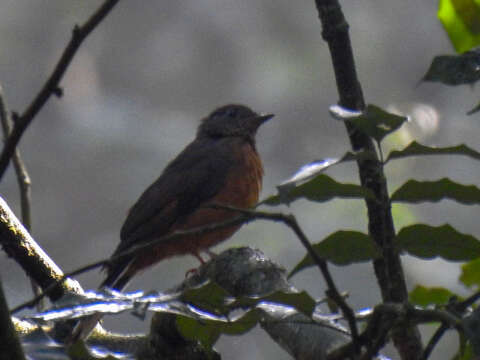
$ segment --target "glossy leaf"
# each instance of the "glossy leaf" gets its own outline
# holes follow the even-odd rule
[[[473,0],[440,0],[437,15],[448,35],[457,52],[461,53],[480,45],[480,8],[477,1]]]
[[[320,202],[325,202],[337,197],[340,198],[361,198],[374,197],[373,193],[367,189],[360,186],[361,185],[339,183],[330,177],[324,174],[321,174],[307,182],[297,186],[282,187],[278,188],[279,193],[264,200],[261,203],[274,206],[284,204],[288,204],[300,198],[304,198],[310,200]]]
[[[337,231],[329,236],[319,243],[313,245],[314,249],[320,257],[337,265],[348,265],[354,263],[363,262],[378,258],[381,254],[377,246],[369,236],[363,233],[355,231]],[[316,265],[308,254],[296,265],[289,275],[289,278],[303,269]]]
[[[244,297],[236,299],[230,306],[234,309],[237,308],[254,307],[263,302],[274,303],[289,306],[294,308],[298,311],[309,317],[311,316],[315,308],[316,304],[315,300],[305,291],[292,293],[293,292],[277,291],[273,293],[265,296],[257,297]]]
[[[387,158],[385,162],[396,159],[414,156],[431,155],[462,155],[470,157],[477,160],[480,160],[480,153],[463,144],[455,146],[438,148],[439,147],[431,147],[420,144],[415,141],[402,150],[395,150],[390,153]]]
[[[213,282],[209,282],[200,287],[187,290],[181,294],[181,299],[182,301],[193,305],[199,308],[212,314],[218,314],[222,315],[228,313],[228,308],[226,299],[231,297],[229,293],[217,284]]]
[[[362,115],[350,120],[353,124],[378,142],[382,141],[384,137],[400,128],[408,119],[407,117],[397,115],[387,112],[379,107],[370,104],[366,108]]]
[[[480,257],[462,265],[461,270],[461,274],[459,279],[465,286],[470,287],[475,286],[480,287]]]
[[[460,203],[471,205],[472,204],[480,204],[480,189],[473,185],[464,185],[454,182],[447,178],[444,178],[436,181],[423,181],[409,180],[392,194],[391,199],[394,202],[405,202],[416,203],[429,201],[432,202],[437,202],[443,199],[448,199],[456,201]]]
[[[440,305],[447,304],[450,299],[455,295],[447,289],[440,287],[431,287],[417,286],[409,293],[409,299],[413,304],[425,307],[429,305]]]
[[[434,58],[427,72],[421,81],[434,82],[439,82],[448,85],[453,85],[472,84],[476,82],[480,79],[480,52],[473,51],[460,55],[448,55],[438,56]]]
[[[460,233],[451,226],[447,224],[437,227],[424,224],[417,224],[405,227],[400,230],[394,242],[398,248],[420,258],[429,259],[437,257],[441,257],[447,260],[458,261],[468,261],[480,257],[480,242],[474,237],[470,235]]]

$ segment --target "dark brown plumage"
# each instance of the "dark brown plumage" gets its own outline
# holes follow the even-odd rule
[[[261,188],[263,173],[262,163],[255,147],[255,135],[259,126],[274,115],[259,115],[244,105],[227,105],[219,108],[203,119],[197,131],[196,138],[172,161],[168,165],[160,176],[140,197],[131,209],[121,230],[121,241],[114,253],[119,254],[135,245],[145,243],[172,233],[177,230],[185,230],[208,224],[222,222],[237,215],[229,211],[203,207],[209,203],[218,203],[243,208],[253,207],[257,202]],[[136,273],[164,259],[178,255],[191,254],[200,258],[199,253],[230,237],[240,226],[236,226],[199,236],[190,236],[172,241],[163,241],[137,255],[111,262],[107,268],[107,277],[101,285],[121,290]]]

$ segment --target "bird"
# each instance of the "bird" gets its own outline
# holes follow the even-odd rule
[[[259,127],[274,116],[273,114],[258,114],[245,105],[231,104],[219,107],[202,119],[196,133],[194,140],[167,165],[161,174],[143,193],[131,208],[120,231],[120,242],[105,266],[106,277],[99,287],[122,291],[136,274],[161,261],[171,257],[191,254],[203,262],[200,252],[208,252],[211,247],[229,238],[242,226],[236,225],[201,234],[184,236],[173,240],[161,239],[175,232],[223,222],[238,216],[235,212],[217,207],[209,207],[208,204],[217,204],[246,209],[254,207],[258,202],[264,172],[262,163],[256,147],[255,137]],[[71,343],[86,338],[101,318],[101,314],[88,316],[80,321],[67,341]],[[121,254],[137,246],[149,243],[158,239],[156,243],[130,255],[121,256]]]
[[[207,208],[207,204],[218,204],[241,208],[253,208],[258,201],[264,172],[261,160],[256,147],[255,136],[259,127],[274,116],[273,114],[258,114],[245,105],[229,104],[216,109],[203,119],[198,127],[195,139],[168,164],[159,177],[143,193],[130,210],[120,232],[120,242],[113,254],[112,259],[106,266],[107,275],[101,286],[121,291],[137,273],[165,259],[175,256],[190,254],[198,258],[203,263],[200,253],[227,239],[239,229],[240,225],[229,227],[202,235],[192,235],[170,240],[159,241],[154,245],[134,255],[114,259],[119,255],[133,247],[164,237],[177,231],[191,229],[228,220],[239,214],[225,209]]]

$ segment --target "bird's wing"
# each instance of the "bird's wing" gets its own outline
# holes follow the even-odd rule
[[[132,245],[143,241],[147,241],[167,234],[172,224],[183,219],[201,205],[213,197],[221,188],[224,183],[229,170],[234,161],[233,153],[230,148],[231,142],[219,140],[200,140],[196,139],[169,164],[162,174],[141,196],[132,208],[121,230],[121,242],[115,253],[119,253]]]

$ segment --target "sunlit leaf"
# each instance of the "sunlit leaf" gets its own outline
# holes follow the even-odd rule
[[[304,165],[291,177],[284,181],[279,185],[277,187],[280,192],[287,190],[295,186],[302,184],[315,177],[329,168],[333,166],[344,162],[353,161],[359,159],[364,160],[375,157],[375,155],[369,152],[361,151],[356,153],[348,152],[344,154],[341,158],[330,158],[319,160],[314,161],[310,163]]]
[[[349,117],[347,120],[354,124],[358,128],[378,142],[382,141],[383,138],[389,134],[397,130],[402,124],[409,119],[406,117],[397,115],[387,112],[379,107],[369,104],[359,116],[355,117]]]
[[[422,258],[429,259],[437,257],[441,257],[447,260],[460,261],[468,261],[480,257],[480,242],[474,237],[470,235],[460,233],[451,226],[447,224],[436,227],[423,224],[417,224],[405,227],[400,230],[395,240],[395,244],[399,249],[407,252],[412,255]]]
[[[299,293],[276,292],[268,296],[263,298],[262,301],[267,301],[281,304],[285,305],[289,305],[293,307],[300,312],[310,317],[315,309],[316,302],[307,292],[303,291]]]
[[[462,265],[461,269],[462,271],[459,279],[464,285],[468,287],[475,286],[480,287],[480,257]]]
[[[314,249],[320,257],[333,263],[339,265],[348,265],[352,263],[364,262],[380,257],[380,251],[374,241],[367,235],[363,233],[355,231],[337,231],[329,236],[319,243],[313,245]],[[298,263],[290,273],[289,278],[302,269],[316,265],[308,254]]]
[[[279,188],[279,195],[271,196],[261,203],[274,206],[284,204],[288,204],[300,198],[305,198],[309,200],[320,202],[325,202],[337,197],[340,198],[361,198],[374,197],[373,193],[369,190],[358,185],[340,183],[325,174],[322,174],[309,181],[298,186],[284,187]]]
[[[433,155],[464,155],[480,161],[480,153],[463,144],[457,145],[457,146],[437,148],[438,147],[430,147],[417,143],[415,140],[402,150],[395,150],[390,153],[385,161],[387,162],[394,159],[403,158],[412,156]]]
[[[473,0],[440,0],[437,15],[448,35],[457,52],[462,53],[480,44],[480,8],[477,1]]]
[[[299,292],[294,292],[276,291],[274,293],[258,297],[242,297],[237,299],[231,304],[231,308],[237,308],[254,307],[263,302],[274,303],[293,307],[298,311],[310,317],[315,309],[316,303],[314,299],[305,291]]]
[[[450,199],[465,204],[480,204],[480,189],[473,185],[464,185],[454,182],[447,178],[445,178],[435,181],[423,181],[409,180],[392,194],[391,199],[394,202],[405,202],[416,203],[429,201],[432,202],[437,202],[443,199]]]
[[[429,305],[440,305],[447,304],[450,298],[451,298],[455,295],[447,289],[440,287],[432,287],[416,286],[409,294],[409,299],[413,304],[425,307]]]

